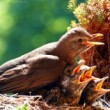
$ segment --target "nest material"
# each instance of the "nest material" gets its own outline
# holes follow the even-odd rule
[[[1,94],[0,97],[0,110],[110,110],[110,108],[104,107],[102,107],[102,103],[98,102],[95,103],[95,106],[70,106],[66,104],[62,105],[48,104],[41,98],[43,97],[39,95],[37,96],[31,96],[21,95],[17,95],[17,94],[9,96],[4,94],[5,95]]]

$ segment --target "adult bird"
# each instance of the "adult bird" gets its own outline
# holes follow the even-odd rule
[[[104,43],[96,42],[92,42],[93,38],[101,35],[97,34],[92,34],[94,35],[89,34],[86,30],[80,27],[75,27],[77,28],[73,28],[67,32],[56,42],[50,43],[45,45],[30,52],[15,59],[11,60],[0,66],[0,74],[2,74],[0,77],[0,93],[13,92],[21,92],[30,90],[36,88],[42,87],[49,84],[60,80],[60,78],[62,78],[64,73],[64,69],[68,66],[66,65],[72,65],[74,64],[77,57],[79,55],[83,52],[91,48],[92,46],[97,45],[101,45]]]

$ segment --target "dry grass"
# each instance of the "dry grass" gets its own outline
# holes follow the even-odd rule
[[[8,96],[9,95],[4,94],[0,94],[0,110],[110,110],[110,108],[109,108],[102,106],[102,103],[96,102],[94,106],[70,106],[66,104],[62,105],[52,104],[47,104],[42,98],[42,96],[38,95],[34,96],[18,95],[16,94]]]

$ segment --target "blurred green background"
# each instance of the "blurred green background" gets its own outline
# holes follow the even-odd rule
[[[50,42],[58,40],[61,35],[65,33],[67,31],[67,27],[68,27],[70,23],[73,18],[73,13],[67,9],[69,0],[0,0],[0,64],[1,64],[8,60],[15,58],[32,50],[40,46]]]

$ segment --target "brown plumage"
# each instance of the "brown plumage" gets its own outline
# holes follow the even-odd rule
[[[98,79],[95,80],[90,82],[87,86],[83,92],[83,96],[82,94],[83,100],[84,100],[86,104],[92,105],[95,101],[108,92],[110,92],[110,89],[106,89],[102,88],[103,82],[109,77],[105,77],[101,79],[96,78]]]
[[[77,57],[81,53],[85,51],[94,45],[96,44],[87,41],[92,39],[92,35],[87,32],[87,31],[80,27],[77,28],[74,28],[70,30],[62,36],[59,40],[59,41],[47,44],[28,53],[22,56],[15,59],[11,60],[0,66],[0,73],[2,74],[0,77],[0,93],[11,92],[21,92],[30,90],[30,89],[42,87],[46,85],[54,82],[58,80],[63,76],[65,67],[68,65],[72,65],[74,64]]]
[[[95,79],[91,76],[92,74],[89,76],[91,77],[87,77],[86,71],[84,70],[78,73],[73,74],[75,75],[72,74],[72,76],[64,80],[62,83],[64,90],[64,91],[66,95],[62,97],[65,97],[65,103],[67,103],[71,105],[78,105],[80,101],[82,94],[83,91],[87,85],[90,81],[94,80]],[[62,102],[63,102],[63,100],[59,101]]]

